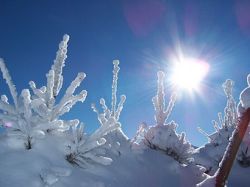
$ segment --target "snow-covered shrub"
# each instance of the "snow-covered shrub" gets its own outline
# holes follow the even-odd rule
[[[4,78],[9,88],[14,104],[10,104],[6,95],[1,95],[0,106],[0,119],[4,125],[3,127],[7,128],[8,136],[19,140],[23,140],[26,149],[31,149],[31,146],[34,140],[32,139],[35,137],[44,137],[44,132],[39,129],[34,128],[36,125],[36,118],[32,115],[31,102],[31,98],[29,90],[27,89],[22,90],[21,95],[18,96],[15,86],[12,81],[12,79],[4,62],[1,58],[0,60],[0,68],[2,72]]]
[[[208,137],[209,141],[210,142],[203,147],[199,148],[195,154],[193,155],[196,163],[202,165],[207,168],[207,173],[212,174],[216,171],[223,156],[226,148],[232,135],[232,133],[236,127],[236,126],[238,122],[238,117],[236,103],[233,96],[233,81],[229,79],[225,81],[222,86],[224,90],[224,92],[227,98],[227,101],[226,106],[224,110],[224,115],[223,117],[222,113],[218,113],[218,118],[219,118],[218,122],[214,120],[213,123],[213,127],[214,125],[215,132],[210,135],[204,132],[200,129],[200,131]],[[241,153],[244,146],[243,144],[240,149],[241,151],[240,150]]]
[[[123,132],[121,127],[121,124],[119,121],[120,115],[123,108],[124,103],[125,103],[126,98],[125,94],[120,96],[120,101],[117,105],[117,96],[118,78],[118,74],[120,69],[119,66],[119,61],[114,59],[113,64],[113,74],[112,89],[111,108],[109,109],[106,104],[104,99],[102,97],[100,100],[100,104],[102,107],[103,111],[104,112],[100,114],[96,113],[101,117],[98,117],[100,123],[105,123],[109,121],[114,121],[114,123],[116,123],[120,124],[120,127],[117,128],[106,135],[105,138],[107,141],[105,145],[103,147],[107,153],[110,157],[115,158],[112,156],[120,156],[122,151],[122,146],[124,150],[128,145],[128,138]],[[95,111],[97,111],[95,107],[95,105],[93,105],[94,112]]]
[[[101,155],[106,154],[107,150],[114,149],[117,144],[115,137],[109,134],[115,131],[121,131],[120,128],[121,125],[119,121],[120,114],[123,108],[124,103],[126,98],[123,94],[119,103],[117,107],[117,99],[116,95],[117,89],[117,85],[119,66],[119,61],[113,61],[114,66],[113,75],[112,94],[112,98],[111,109],[108,108],[106,104],[104,98],[100,99],[100,104],[103,110],[103,113],[99,113],[99,112],[93,103],[92,106],[93,111],[97,113],[98,120],[100,124],[100,126],[93,134],[89,135],[84,134],[83,129],[83,124],[78,125],[79,122],[75,122],[75,124],[72,128],[73,138],[74,138],[72,142],[69,146],[70,150],[70,153],[66,155],[66,158],[70,163],[75,164],[81,167],[87,167],[94,163],[98,163],[101,164],[106,165],[111,163],[112,159]],[[108,142],[107,142],[106,138],[109,138]]]
[[[79,95],[73,95],[75,90],[80,84],[85,77],[85,73],[79,73],[76,78],[67,89],[65,94],[59,102],[56,102],[55,99],[61,89],[63,82],[62,70],[67,56],[67,43],[69,39],[69,35],[64,35],[63,40],[59,45],[59,49],[51,69],[47,75],[47,86],[44,86],[38,89],[33,81],[30,82],[30,86],[34,94],[33,96],[28,89],[23,89],[20,96],[18,96],[15,86],[12,82],[11,77],[2,59],[0,59],[0,68],[8,86],[14,103],[13,105],[9,103],[6,95],[1,95],[0,108],[0,120],[4,123],[7,128],[7,135],[18,139],[23,139],[26,149],[31,149],[34,139],[44,137],[45,133],[54,130],[64,131],[69,129],[73,122],[60,120],[59,117],[68,112],[75,103],[79,101],[84,101],[87,94],[85,90],[81,91]]]
[[[243,141],[239,150],[238,157],[237,159],[239,164],[243,167],[250,167],[250,128],[248,125],[248,128],[245,134]],[[247,87],[241,92],[240,97],[240,101],[238,105],[238,113],[240,117],[243,114],[247,108],[250,108],[250,73],[247,77],[247,79],[248,87]]]
[[[191,160],[191,156],[193,152],[193,149],[190,143],[186,140],[184,131],[180,134],[176,133],[177,124],[173,121],[167,124],[155,126],[150,127],[144,137],[144,142],[149,148],[161,151],[169,156],[170,156],[176,160],[181,163],[186,163],[190,161]]]
[[[170,101],[166,109],[165,104],[165,97],[164,82],[165,74],[161,70],[158,74],[158,84],[157,95],[152,99],[156,113],[155,115],[156,125],[152,126],[147,129],[143,128],[139,131],[143,131],[144,137],[143,144],[147,146],[152,149],[158,150],[170,156],[176,160],[181,163],[186,163],[190,160],[193,149],[190,143],[185,139],[185,133],[177,134],[176,132],[177,124],[173,121],[167,124],[165,123],[167,120],[174,106],[176,99],[176,92],[172,93]]]
[[[75,123],[72,127],[72,141],[70,145],[68,145],[69,151],[69,152],[66,156],[66,160],[74,165],[76,165],[83,168],[86,168],[92,165],[97,163],[101,164],[106,165],[110,164],[113,160],[109,158],[104,156],[101,156],[105,154],[105,152],[100,147],[106,143],[106,142],[105,138],[103,138],[106,134],[118,127],[119,124],[112,123],[114,122],[112,121],[108,122],[100,126],[95,132],[90,135],[87,135],[84,131],[83,127],[84,128],[83,124],[79,124],[79,121],[75,121]]]
[[[155,116],[156,124],[159,125],[164,125],[166,121],[171,113],[175,103],[177,95],[175,91],[171,94],[171,97],[167,107],[166,109],[165,102],[165,96],[164,83],[165,73],[161,71],[159,71],[157,75],[158,75],[158,78],[157,95],[152,98],[152,100],[155,110]]]
[[[62,71],[65,65],[65,61],[67,57],[67,48],[69,39],[69,35],[64,35],[63,40],[59,45],[59,49],[58,49],[54,63],[46,76],[47,78],[47,85],[40,88],[40,89],[36,87],[35,81],[30,81],[30,86],[33,92],[31,104],[33,110],[37,117],[39,128],[48,132],[50,132],[54,130],[58,130],[63,131],[68,130],[71,125],[71,121],[60,120],[59,117],[70,111],[71,108],[79,101],[83,102],[87,95],[87,90],[82,90],[78,95],[73,95],[77,87],[79,87],[86,75],[82,72],[78,74],[76,78],[75,78],[67,89],[64,95],[60,101],[56,101],[56,97],[57,97],[61,89],[63,84],[63,80]]]

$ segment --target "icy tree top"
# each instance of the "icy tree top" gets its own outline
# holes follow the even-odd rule
[[[244,112],[246,110],[244,109],[250,108],[250,73],[247,77],[247,79],[248,87],[247,87],[241,92],[240,97],[240,102],[238,106],[238,111],[240,114]]]

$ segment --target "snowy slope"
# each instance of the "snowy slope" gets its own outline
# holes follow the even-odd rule
[[[6,137],[3,135],[1,136],[0,164],[1,168],[0,173],[0,186],[24,187],[29,186],[39,187],[48,185],[56,187],[77,186],[92,186],[125,187],[129,186],[134,187],[138,186],[149,187],[155,186],[159,187],[188,186],[194,186],[205,177],[200,176],[202,172],[198,172],[198,168],[192,164],[188,166],[180,165],[177,161],[161,152],[150,149],[146,149],[143,151],[134,151],[129,148],[129,144],[125,147],[121,147],[122,155],[114,155],[112,164],[108,166],[94,165],[92,167],[83,169],[72,165],[65,160],[65,146],[67,143],[63,136],[48,136],[44,139],[37,141],[33,149],[29,150],[25,150],[17,145],[14,148],[13,143],[9,144]],[[249,178],[250,168],[242,168],[236,162],[230,176],[228,186],[248,186]]]
[[[1,140],[0,164],[1,168],[0,173],[0,186],[7,186],[18,187],[33,186],[35,187],[48,185],[55,186],[108,186],[113,187],[122,186],[184,186],[193,186],[197,181],[193,176],[194,174],[192,169],[182,166],[176,161],[170,157],[154,150],[148,149],[142,152],[134,151],[131,150],[128,141],[128,146],[125,147],[120,156],[114,156],[112,164],[108,166],[94,165],[92,167],[84,169],[72,165],[65,160],[65,138],[58,136],[48,136],[44,139],[37,141],[33,149],[29,150],[25,150],[17,145],[13,148],[13,144],[7,144],[8,139],[2,135]]]

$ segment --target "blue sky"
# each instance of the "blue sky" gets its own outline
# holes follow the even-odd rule
[[[226,100],[221,85],[228,77],[235,81],[235,89],[234,94],[237,100],[240,92],[246,85],[246,77],[250,70],[249,62],[250,52],[250,2],[246,0],[205,0],[201,1],[197,0],[104,0],[47,0],[39,1],[25,0],[21,1],[15,0],[0,0],[0,56],[4,59],[20,94],[22,88],[27,88],[29,80],[34,80],[40,86],[45,85],[46,79],[45,75],[51,67],[60,41],[64,33],[70,34],[68,57],[64,71],[64,89],[72,81],[79,71],[85,72],[87,77],[78,91],[85,88],[88,92],[88,96],[84,104],[77,104],[65,118],[71,119],[78,118],[86,124],[86,129],[89,133],[99,126],[95,113],[91,111],[90,104],[97,103],[101,97],[105,98],[107,103],[111,103],[112,64],[112,60],[119,59],[121,68],[119,78],[118,93],[128,96],[120,120],[124,131],[130,138],[134,135],[139,124],[144,121],[150,125],[154,125],[154,111],[151,99],[156,92],[156,72],[163,69],[167,74],[171,66],[171,58],[173,54],[178,54],[180,50],[185,56],[205,59],[210,64],[210,70],[199,93],[190,94],[183,92],[179,93],[178,99],[170,120],[174,120],[179,124],[178,131],[185,131],[189,140],[195,145],[202,145],[208,140],[197,131],[197,125],[209,133],[214,131],[210,120],[217,119],[217,113],[223,110]],[[0,79],[0,94],[7,94],[8,90],[3,79]],[[166,90],[170,95],[171,88],[166,80]]]

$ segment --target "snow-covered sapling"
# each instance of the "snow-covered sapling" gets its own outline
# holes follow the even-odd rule
[[[177,161],[181,163],[187,163],[191,160],[191,156],[194,150],[191,145],[186,139],[185,133],[183,131],[181,134],[177,134],[176,131],[177,125],[176,123],[172,121],[171,123],[165,124],[161,126],[154,126],[150,127],[144,136],[144,144],[148,146],[149,148],[157,150],[173,158]]]
[[[128,138],[127,137],[123,132],[121,128],[121,124],[119,121],[120,115],[123,108],[124,103],[125,103],[126,98],[125,94],[120,96],[120,101],[117,105],[117,96],[118,78],[118,74],[120,69],[119,66],[119,61],[114,59],[113,64],[113,71],[112,92],[112,97],[111,106],[110,110],[106,104],[105,99],[101,98],[100,100],[100,104],[103,110],[102,114],[98,112],[94,104],[92,106],[93,110],[98,113],[97,114],[99,122],[103,125],[103,124],[112,122],[115,126],[115,124],[119,124],[119,127],[115,130],[109,133],[104,137],[107,141],[107,142],[104,147],[104,148],[107,152],[111,152],[111,155],[117,155],[119,156],[121,154],[120,149],[122,145],[127,145]]]
[[[250,127],[249,124],[244,137],[239,152],[238,157],[237,159],[239,164],[243,167],[250,167]],[[238,105],[238,112],[239,116],[242,116],[244,112],[245,112],[247,108],[250,108],[250,73],[247,77],[247,80],[248,86],[241,92],[240,97],[240,101]]]
[[[79,121],[74,121],[75,125],[72,125],[72,140],[70,145],[68,145],[69,151],[69,152],[66,156],[66,160],[71,163],[78,166],[83,168],[87,168],[94,164],[100,164],[107,165],[111,163],[113,159],[103,156],[106,153],[100,147],[106,143],[106,139],[104,137],[105,135],[119,126],[119,124],[115,124],[111,121],[102,125],[93,133],[89,135],[88,136],[85,132],[84,134],[84,128],[83,123],[79,124]]]
[[[193,149],[190,143],[185,139],[185,133],[177,134],[176,132],[177,124],[173,121],[165,125],[165,123],[173,109],[175,101],[177,96],[175,91],[172,93],[170,101],[168,105],[167,109],[165,109],[165,97],[164,82],[165,74],[161,70],[158,74],[158,84],[157,95],[152,99],[156,114],[155,113],[156,126],[151,126],[146,132],[144,136],[144,144],[153,149],[159,150],[175,159],[176,160],[181,163],[185,163],[189,162]]]
[[[118,122],[119,120],[120,115],[123,108],[124,102],[125,104],[126,97],[125,95],[121,95],[119,104],[117,106],[117,88],[118,74],[120,69],[119,66],[119,61],[114,59],[113,64],[114,65],[113,72],[112,93],[112,96],[111,109],[108,108],[106,104],[105,99],[103,98],[100,99],[100,104],[103,110],[103,113],[99,114],[94,104],[92,104],[92,107],[93,111],[97,113],[98,119],[101,125],[103,125],[109,121],[111,121]]]
[[[24,145],[26,149],[31,149],[31,146],[35,137],[43,137],[44,133],[38,129],[34,128],[36,125],[36,118],[32,114],[31,103],[31,99],[29,90],[27,89],[22,90],[21,94],[22,95],[18,96],[15,86],[12,81],[12,79],[4,62],[3,59],[0,59],[0,68],[2,72],[4,80],[5,79],[10,91],[14,104],[10,104],[6,95],[1,95],[0,106],[0,119],[4,124],[3,126],[7,128],[7,132],[8,136],[13,137],[18,139],[22,139],[24,141]]]
[[[118,129],[121,125],[119,122],[119,117],[123,107],[126,97],[122,94],[121,99],[117,107],[117,100],[116,96],[117,88],[117,83],[119,67],[119,61],[113,61],[114,67],[113,74],[112,95],[112,99],[111,110],[107,107],[103,98],[99,100],[103,110],[103,113],[99,113],[99,112],[93,103],[92,106],[93,111],[97,113],[98,121],[99,119],[100,126],[95,132],[90,135],[83,134],[83,125],[77,123],[72,127],[73,139],[72,143],[69,147],[70,149],[70,153],[66,155],[66,159],[71,163],[85,168],[95,163],[106,165],[111,163],[112,159],[107,157],[103,156],[106,151],[102,147],[106,142],[105,136],[112,131]]]
[[[249,75],[247,78],[248,83],[248,87],[241,92],[240,98],[240,102],[238,106],[241,108],[237,110],[240,112],[239,116],[240,116],[231,137],[230,138],[228,142],[228,144],[226,148],[218,168],[212,178],[214,183],[215,183],[214,186],[219,187],[224,187],[226,183],[235,159],[239,148],[242,141],[249,125],[250,121],[250,105],[248,105],[250,92],[249,90],[250,82]],[[209,182],[210,178],[209,178],[202,183],[200,184],[206,184],[207,180]],[[199,185],[202,186],[204,185]]]
[[[69,35],[64,35],[63,40],[59,45],[59,48],[56,54],[56,57],[52,66],[50,70],[46,76],[47,78],[47,85],[40,88],[40,89],[36,87],[35,81],[30,81],[30,86],[33,92],[31,104],[34,111],[37,115],[39,125],[42,130],[49,132],[54,130],[58,130],[63,131],[68,130],[71,125],[71,121],[60,120],[59,117],[70,111],[71,108],[79,101],[83,102],[87,95],[87,90],[82,90],[78,95],[73,95],[77,87],[79,87],[81,83],[86,76],[84,72],[78,73],[77,77],[73,80],[60,101],[56,102],[56,98],[61,90],[63,83],[62,69],[65,65],[65,61],[67,57],[67,48],[69,39]]]
[[[177,94],[176,94],[175,90],[171,95],[170,101],[168,104],[167,108],[165,108],[165,94],[164,85],[165,73],[161,71],[160,71],[157,73],[158,77],[158,82],[157,91],[157,95],[152,98],[152,100],[155,110],[155,118],[157,125],[164,125],[165,121],[167,121],[168,118],[171,113],[175,103]]]
[[[224,111],[224,116],[222,113],[218,113],[218,121],[212,120],[215,132],[209,135],[201,130],[200,131],[208,137],[209,143],[203,147],[199,148],[198,152],[194,154],[195,162],[198,164],[202,165],[207,168],[207,173],[212,174],[216,171],[223,156],[223,155],[232,135],[232,133],[236,127],[238,123],[238,117],[236,104],[235,100],[233,96],[233,86],[234,84],[232,80],[229,79],[224,82],[222,86],[225,94],[227,98],[227,102]],[[237,161],[241,162],[243,158],[247,148],[245,144],[242,144],[240,150],[240,154]],[[206,155],[206,157],[203,156]]]
[[[12,82],[11,77],[2,59],[0,59],[0,68],[8,86],[15,105],[10,104],[6,95],[1,95],[0,106],[0,119],[4,124],[8,124],[8,135],[20,139],[24,139],[25,148],[30,149],[32,146],[34,139],[44,137],[45,133],[54,130],[64,131],[69,129],[73,122],[61,120],[58,118],[69,111],[73,105],[79,101],[84,101],[88,92],[84,90],[77,95],[73,95],[76,89],[81,83],[85,77],[85,73],[79,73],[75,79],[66,90],[66,92],[60,101],[56,103],[55,99],[62,87],[63,82],[62,69],[65,63],[65,60],[67,56],[67,44],[69,39],[69,35],[64,35],[63,40],[59,45],[59,49],[51,69],[47,75],[47,86],[44,86],[39,89],[33,81],[30,81],[30,86],[33,92],[33,96],[28,89],[23,89],[20,96],[18,96],[15,86]]]

